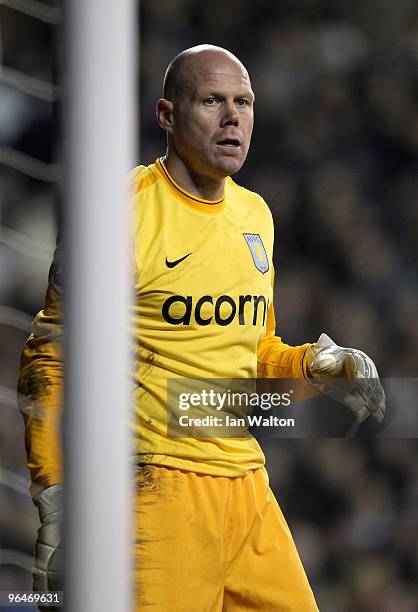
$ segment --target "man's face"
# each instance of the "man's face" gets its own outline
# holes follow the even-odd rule
[[[174,101],[173,114],[174,120],[172,137],[175,149],[189,170],[209,178],[222,178],[236,173],[244,163],[248,152],[253,126],[253,108],[254,96],[248,74],[243,66],[226,55],[215,53],[191,59],[185,68],[184,87]]]

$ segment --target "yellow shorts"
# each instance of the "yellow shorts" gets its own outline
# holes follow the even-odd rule
[[[291,612],[314,612],[318,609],[287,524],[269,486],[267,473],[264,468],[251,471],[243,477],[231,478],[209,476],[152,465],[139,467],[136,478],[135,517],[134,594],[136,612],[236,612],[240,611]]]

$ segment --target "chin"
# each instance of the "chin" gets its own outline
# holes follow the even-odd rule
[[[238,172],[242,167],[245,160],[235,158],[231,157],[228,157],[218,161],[217,165],[216,163],[216,168],[218,172],[222,173],[223,176],[230,176]]]

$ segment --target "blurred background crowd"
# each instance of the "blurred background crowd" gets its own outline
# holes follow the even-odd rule
[[[140,85],[141,163],[150,163],[164,152],[165,140],[155,121],[154,110],[166,65],[175,54],[189,46],[205,42],[225,46],[247,65],[256,96],[254,137],[248,160],[235,180],[265,197],[274,215],[276,230],[276,304],[278,332],[290,344],[316,340],[324,330],[340,344],[361,348],[373,357],[384,377],[418,377],[418,9],[415,0],[340,0],[260,1],[143,0],[141,4]],[[15,392],[20,353],[33,314],[41,308],[60,215],[59,113],[64,79],[59,58],[62,48],[62,16],[57,1],[0,2],[0,179],[0,588],[29,588],[32,548],[37,526],[36,514],[28,496],[21,418],[16,409]],[[292,529],[322,612],[416,612],[418,608],[418,485],[417,440],[268,440],[264,444],[273,488]]]

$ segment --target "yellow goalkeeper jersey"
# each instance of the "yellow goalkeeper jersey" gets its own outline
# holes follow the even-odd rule
[[[276,337],[273,303],[273,224],[270,211],[260,196],[238,185],[230,178],[226,179],[224,197],[216,201],[203,200],[183,190],[168,173],[162,158],[147,167],[140,166],[131,171],[135,278],[135,299],[130,316],[135,347],[132,372],[134,403],[133,430],[138,461],[206,474],[236,477],[264,464],[263,454],[255,438],[223,438],[216,439],[174,438],[167,435],[167,382],[169,378],[252,378],[259,377],[302,378],[305,374],[304,357],[308,344],[291,348]],[[55,261],[51,272],[46,305],[35,321],[33,333],[25,347],[22,360],[20,390],[26,397],[24,409],[29,466],[34,479],[50,485],[61,479],[59,452],[56,441],[57,415],[60,409],[59,379],[62,374],[59,350],[50,328],[59,325],[61,281],[59,266]],[[44,406],[41,420],[30,412],[34,403]],[[47,384],[33,383],[42,377]]]

